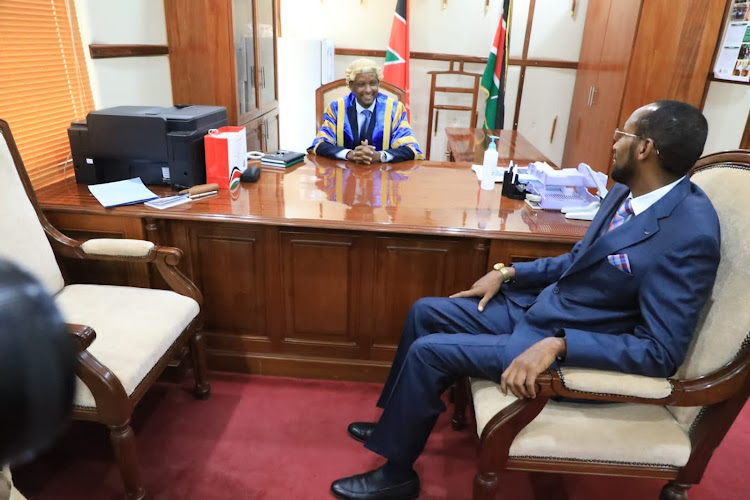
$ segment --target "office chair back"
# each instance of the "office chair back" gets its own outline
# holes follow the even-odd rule
[[[322,125],[323,117],[323,113],[330,103],[349,94],[350,90],[345,78],[330,82],[319,87],[315,92],[316,104],[316,127],[315,134],[319,131]],[[379,92],[402,102],[405,100],[406,92],[402,89],[385,81],[381,81],[379,87]]]

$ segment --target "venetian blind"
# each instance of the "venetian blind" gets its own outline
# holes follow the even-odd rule
[[[73,0],[0,0],[0,117],[9,123],[27,171],[36,189],[62,179],[65,165],[70,153],[67,129],[72,121],[84,119],[93,106],[93,99]],[[66,176],[73,175],[71,162],[65,172]]]

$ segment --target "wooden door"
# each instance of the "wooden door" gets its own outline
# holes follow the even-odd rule
[[[232,11],[230,2],[217,0],[192,0],[188,2],[180,0],[164,0],[164,6],[167,36],[169,48],[169,59],[173,99],[174,104],[214,105],[226,107],[229,124],[238,124],[237,81],[233,29],[231,25]]]
[[[567,166],[574,166],[581,162],[587,163],[595,170],[608,174],[611,167],[612,134],[617,124],[642,0],[592,0],[589,4],[578,72],[572,105],[563,164]]]

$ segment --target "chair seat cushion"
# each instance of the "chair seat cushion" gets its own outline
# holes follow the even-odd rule
[[[115,374],[130,397],[140,383],[199,312],[199,304],[194,300],[171,291],[129,287],[101,285],[72,285],[64,287],[55,298],[66,322],[91,326],[96,331],[96,338],[87,350]],[[95,407],[95,401],[89,389],[78,379],[74,405],[86,407]]]
[[[689,436],[665,407],[657,405],[613,403],[598,404],[549,401],[539,415],[517,435],[510,448],[510,457],[536,457],[582,461],[678,466],[685,466],[692,450]],[[472,378],[471,386],[479,437],[491,418],[517,399],[511,395],[503,396],[498,383]]]

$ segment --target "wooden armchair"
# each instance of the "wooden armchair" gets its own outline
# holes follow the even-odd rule
[[[663,379],[584,369],[568,368],[545,372],[537,378],[538,397],[532,400],[518,400],[511,396],[504,397],[495,383],[483,380],[470,380],[470,387],[479,438],[479,461],[473,489],[473,499],[494,500],[498,483],[498,473],[504,469],[547,472],[643,477],[669,480],[659,495],[662,500],[687,499],[687,489],[699,482],[712,455],[750,395],[750,311],[748,307],[750,274],[750,228],[747,217],[750,206],[750,151],[742,150],[709,155],[699,160],[692,172],[692,180],[708,194],[720,218],[722,238],[722,257],[712,295],[703,312],[686,359],[673,378]],[[458,385],[452,424],[458,428],[465,424],[464,409],[468,398]],[[593,405],[582,403],[552,401],[553,396],[614,403]]]
[[[319,131],[322,125],[323,112],[330,103],[349,94],[350,90],[345,78],[336,80],[323,85],[316,89],[315,93],[316,105],[316,127],[315,134]],[[403,102],[406,94],[404,90],[388,82],[381,81],[379,87],[379,92],[383,93],[398,100]]]
[[[134,407],[162,372],[174,354],[188,345],[192,356],[195,379],[195,395],[200,398],[208,398],[210,386],[206,379],[205,350],[200,332],[202,298],[199,290],[176,267],[183,253],[179,249],[157,246],[147,241],[108,239],[94,239],[82,243],[67,237],[50,225],[40,208],[7,122],[0,120],[0,214],[0,255],[25,268],[45,285],[65,319],[78,349],[77,385],[72,418],[102,422],[108,426],[115,455],[129,500],[145,498],[145,493],[138,469],[134,436],[130,423]],[[55,256],[87,260],[108,260],[152,263],[172,290],[164,290],[104,285],[70,284],[64,280]]]

